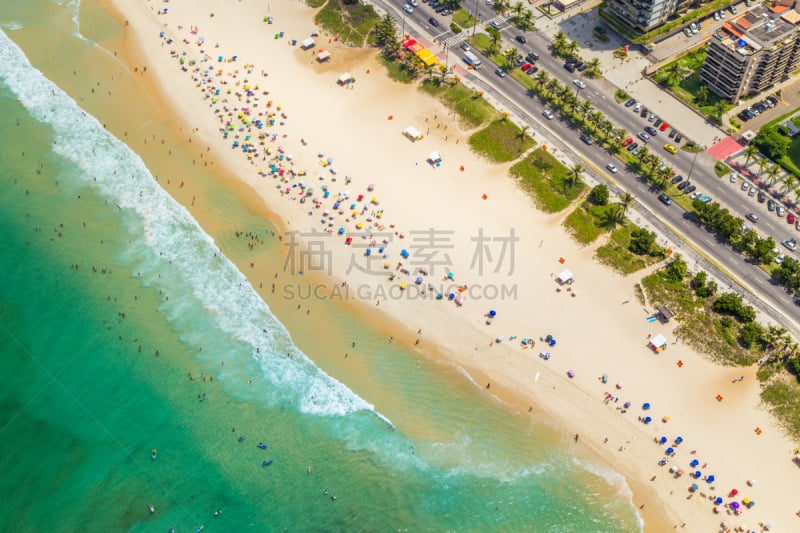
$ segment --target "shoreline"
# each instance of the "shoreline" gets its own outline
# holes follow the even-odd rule
[[[424,337],[423,350],[429,356],[435,359],[439,357],[455,366],[464,368],[476,380],[476,385],[484,379],[492,383],[491,394],[506,403],[524,412],[525,405],[532,401],[545,412],[567,421],[581,415],[585,416],[587,407],[597,414],[597,420],[606,419],[610,421],[612,417],[603,414],[604,410],[601,405],[598,410],[599,399],[594,399],[593,394],[599,394],[599,391],[589,391],[586,385],[583,389],[574,386],[562,376],[557,376],[555,370],[541,368],[537,365],[537,361],[529,361],[513,350],[500,348],[501,354],[494,353],[494,357],[504,357],[512,361],[516,366],[515,370],[524,370],[516,375],[508,375],[508,371],[499,375],[495,370],[494,366],[485,360],[478,360],[474,357],[459,356],[458,349],[454,348],[451,337],[440,340],[428,338],[427,329]],[[587,429],[591,434],[595,434],[597,438],[588,438],[581,428],[581,447],[585,446],[600,458],[605,464],[613,465],[616,470],[625,473],[629,485],[634,492],[634,503],[646,502],[646,507],[640,512],[645,518],[645,530],[658,530],[663,526],[675,523],[674,516],[669,516],[664,509],[665,517],[656,511],[659,506],[660,499],[651,485],[647,485],[646,481],[641,475],[645,467],[627,463],[636,463],[629,456],[627,461],[615,461],[609,457],[609,452],[603,453],[603,448],[599,444],[602,432],[595,425],[595,429]],[[553,384],[562,390],[569,388],[575,389],[575,393],[564,393],[565,398],[559,399],[569,399],[574,401],[567,413],[559,411],[567,406],[565,402],[560,402],[559,409],[549,407],[548,396],[537,390],[526,390],[526,384],[521,373],[529,376],[538,371],[549,373],[546,377],[548,384]],[[300,211],[295,209],[293,213],[284,213],[288,210],[278,205],[274,212],[271,208],[274,202],[270,198],[267,191],[260,191],[261,197],[264,203],[265,216],[269,218],[273,223],[281,221],[284,216],[288,216],[288,223],[283,227],[284,231],[294,221],[299,219]],[[399,313],[403,311],[395,308],[387,312],[386,308],[390,305],[382,305],[380,311],[380,318],[368,311],[367,303],[355,304],[348,302],[347,306],[357,310],[363,317],[367,318],[382,330],[387,332],[386,317],[392,311]],[[476,343],[487,338],[485,330],[481,331],[478,325],[483,319],[478,318],[478,320],[464,320],[470,341]],[[229,169],[223,160],[229,159],[223,156],[219,159],[222,163],[216,168],[231,176],[239,175],[238,169],[245,168],[232,162]],[[635,438],[641,439],[643,432],[636,427],[622,424],[624,428]],[[450,319],[441,309],[437,309],[432,320],[426,322],[432,322]],[[244,183],[240,192],[241,196],[248,198],[249,194],[241,194],[258,188],[248,183]],[[169,67],[172,76],[176,76],[175,65],[169,63],[165,57],[164,62],[164,74]],[[374,56],[366,62],[377,71],[372,76],[383,76],[383,72],[375,68]],[[408,313],[399,317],[393,316],[394,324],[400,324],[405,322],[402,317],[408,318]],[[142,41],[138,43],[127,42],[133,48],[141,47],[146,48],[143,36]],[[406,326],[408,338],[413,337],[414,327]],[[213,130],[209,129],[207,136],[208,141],[212,143],[214,136]],[[181,116],[180,110],[175,110],[174,102],[170,107],[177,117]],[[581,250],[575,250],[572,255],[586,255]],[[496,193],[504,198],[503,193],[508,194],[508,189]],[[564,434],[569,435],[573,430],[564,428]],[[133,26],[134,33],[139,26],[139,20]],[[169,102],[169,97],[162,93],[165,102]],[[126,41],[129,37],[131,32],[126,31]],[[259,200],[252,199],[253,205],[257,204]],[[431,106],[442,108],[434,102]],[[405,124],[396,124],[401,129]],[[606,272],[606,276],[613,276],[610,272]],[[174,197],[176,191],[169,191]],[[495,169],[494,175],[501,174]],[[428,98],[418,94],[418,98]],[[218,137],[215,144],[220,144]],[[562,332],[559,336],[568,335]],[[676,490],[679,485],[673,484]],[[185,197],[182,202],[186,206]],[[570,261],[570,265],[578,264]],[[643,352],[645,358],[649,355]],[[152,66],[150,72],[155,71]],[[150,79],[150,75],[143,78]],[[554,231],[561,231],[559,227]],[[540,220],[546,217],[540,216]],[[705,512],[711,512],[707,508]],[[496,196],[493,191],[492,197]],[[590,256],[587,260],[592,261]],[[574,260],[580,262],[580,259]],[[773,523],[777,520],[773,519]]]

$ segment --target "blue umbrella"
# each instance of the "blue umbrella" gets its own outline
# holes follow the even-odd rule
[[[406,249],[402,249],[401,252],[401,256],[404,258],[408,258],[410,254],[409,253]]]
[[[366,256],[370,256],[371,254],[371,249],[366,249],[365,254]]]
[[[675,442],[676,445],[681,444],[683,442],[683,438],[681,436],[677,436],[679,437],[676,437]]]
[[[715,480],[715,476],[713,475],[708,475],[706,479],[707,482],[709,483],[713,483]]]
[[[651,404],[649,403],[645,403],[642,405],[642,409],[645,410],[649,410],[651,408]]]
[[[644,418],[644,423],[646,424],[650,424],[648,423],[652,422],[652,418],[648,416]]]
[[[722,497],[717,497],[714,501],[715,504],[717,505],[721,505],[723,502],[724,501]]]
[[[448,297],[451,301],[452,300],[455,298],[455,294],[453,293],[449,293]]]
[[[702,472],[698,470],[699,471],[695,471],[694,476],[697,480],[698,479],[702,477]]]
[[[496,311],[494,310],[490,310],[488,314],[490,318],[494,318],[496,315]]]
[[[659,441],[661,445],[662,444],[665,444],[667,442],[667,438],[664,436],[662,436]]]
[[[421,284],[423,282],[423,278],[421,277],[417,277],[415,281],[416,284]]]
[[[697,467],[695,466],[699,465],[699,460],[695,459],[690,462],[690,467]]]
[[[665,452],[668,455],[672,455],[674,453],[674,449],[672,447],[668,447]]]

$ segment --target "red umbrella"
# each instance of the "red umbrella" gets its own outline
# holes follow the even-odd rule
[[[734,489],[731,490],[730,493],[731,496],[736,496],[738,494],[738,490],[734,488]]]

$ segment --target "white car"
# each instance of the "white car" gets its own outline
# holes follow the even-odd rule
[[[586,84],[581,79],[577,79],[573,81],[573,84],[579,88],[582,89],[586,88]]]
[[[734,184],[737,183],[737,176],[735,173],[731,173],[730,176],[730,182]]]
[[[692,193],[691,192],[690,199],[693,200],[694,200],[702,196],[702,193],[696,191]]]
[[[549,120],[552,120],[554,117],[554,113],[549,109],[545,109],[542,113],[543,116]]]
[[[408,0],[408,2],[411,6],[416,7],[418,7],[418,1],[416,0]]]
[[[633,108],[633,112],[638,113],[640,112],[642,108],[642,104],[637,102]]]
[[[471,48],[469,44],[465,42],[463,42],[460,44],[460,48],[463,50],[468,52],[471,51]]]
[[[606,169],[613,173],[617,173],[618,170],[616,166],[611,163],[609,163],[606,165]]]
[[[414,10],[413,9],[409,4],[405,4],[403,7],[403,10],[407,13],[411,14]]]
[[[797,241],[794,239],[788,239],[781,242],[787,248],[792,251],[795,251],[797,247]]]

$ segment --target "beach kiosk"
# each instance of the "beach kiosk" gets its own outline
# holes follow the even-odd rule
[[[321,63],[326,62],[331,60],[331,53],[325,50],[319,50],[316,57],[316,60]]]
[[[337,84],[343,87],[347,86],[355,82],[355,77],[348,72],[341,74],[337,80]]]
[[[662,323],[666,323],[670,321],[675,315],[669,307],[665,305],[657,306],[657,314],[658,318]]]
[[[570,270],[565,269],[557,276],[556,281],[562,285],[566,284],[570,284],[574,281],[574,277]]]
[[[410,126],[403,130],[403,135],[413,142],[420,140],[424,137],[421,132],[412,126]]]
[[[433,166],[437,168],[441,166],[442,159],[441,155],[439,151],[432,151],[428,156],[427,161]]]
[[[315,44],[313,39],[309,37],[310,38],[307,38],[301,42],[301,48],[304,50],[308,50],[314,48]]]
[[[652,350],[656,353],[658,353],[667,349],[667,342],[666,338],[662,335],[658,334],[650,340],[649,345]]]

